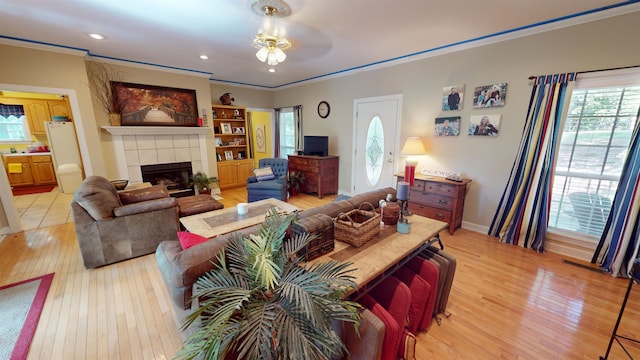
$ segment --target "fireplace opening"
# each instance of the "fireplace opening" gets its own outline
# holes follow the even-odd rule
[[[194,189],[189,187],[189,183],[193,173],[191,162],[178,162],[172,163],[146,165],[141,166],[142,177],[144,182],[148,182],[153,185],[164,184],[172,197],[182,197],[196,194],[195,193]]]

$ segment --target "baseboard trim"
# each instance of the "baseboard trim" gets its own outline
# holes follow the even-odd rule
[[[548,233],[545,245],[545,251],[552,252],[561,255],[589,262],[592,258],[595,247],[595,244],[582,240],[569,238],[556,234]],[[488,234],[489,230],[488,226],[481,225],[470,222],[464,221],[462,223],[462,228],[484,234]]]

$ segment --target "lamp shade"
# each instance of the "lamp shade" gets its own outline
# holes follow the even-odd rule
[[[408,137],[405,142],[401,152],[405,155],[422,155],[426,154],[425,148],[421,138],[419,137]]]

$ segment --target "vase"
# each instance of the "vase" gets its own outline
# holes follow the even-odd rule
[[[121,114],[117,113],[110,113],[109,116],[109,118],[111,126],[121,126]]]

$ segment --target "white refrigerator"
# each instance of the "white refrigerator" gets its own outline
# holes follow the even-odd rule
[[[82,181],[82,163],[73,122],[50,121],[45,123],[50,152],[52,153],[52,158],[58,184],[62,192],[67,193],[73,193]]]

